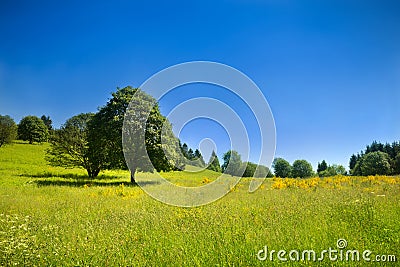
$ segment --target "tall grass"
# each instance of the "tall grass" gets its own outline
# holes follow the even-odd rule
[[[400,258],[400,186],[398,177],[351,177],[338,177],[316,180],[291,180],[269,179],[255,193],[248,193],[249,179],[244,179],[225,197],[211,204],[196,208],[182,208],[169,206],[152,199],[138,187],[129,185],[129,173],[125,171],[104,171],[98,179],[90,180],[83,169],[68,169],[47,166],[43,158],[47,144],[32,145],[20,143],[0,148],[0,266],[36,266],[40,265],[69,266],[251,266],[280,265],[279,260],[259,262],[255,254],[266,245],[272,250],[313,249],[317,251],[336,247],[336,242],[340,237],[347,240],[349,249],[370,250],[375,254],[397,254]],[[171,182],[192,186],[196,186],[214,180],[219,174],[208,171],[190,174],[181,172],[163,173]],[[326,260],[318,263],[308,261],[296,262],[288,261],[284,265],[295,266],[365,266],[367,262],[333,262]],[[395,262],[384,266],[396,266]]]

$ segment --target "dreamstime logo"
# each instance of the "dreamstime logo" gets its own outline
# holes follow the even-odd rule
[[[124,155],[128,166],[131,171],[148,169],[153,165],[146,147],[146,126],[152,110],[156,102],[176,88],[185,85],[196,83],[212,84],[228,90],[242,100],[251,111],[256,121],[260,136],[256,146],[261,147],[255,163],[270,167],[274,158],[276,136],[274,119],[267,101],[262,92],[253,81],[241,72],[229,66],[214,62],[196,61],[179,64],[165,69],[157,73],[144,82],[132,99],[125,115],[123,130],[123,145]],[[182,129],[189,122],[198,118],[205,118],[215,122],[224,128],[228,135],[232,151],[241,146],[241,154],[244,159],[249,159],[251,140],[241,117],[235,112],[233,107],[219,99],[208,97],[196,97],[181,103],[177,106],[166,116],[168,120],[179,116],[179,121],[173,121],[175,127]],[[185,187],[176,185],[168,181],[159,173],[156,172],[149,176],[137,176],[136,180],[139,186],[152,197],[164,203],[176,206],[191,207],[204,205],[212,202],[224,196],[239,182],[240,178],[222,174],[214,182],[198,187]],[[181,153],[175,139],[168,136],[169,123],[164,124],[161,139],[162,147],[169,162],[174,162],[172,154]],[[249,192],[255,192],[265,179],[252,177],[249,187]],[[227,170],[235,167],[228,163]],[[263,172],[260,167],[255,173]],[[243,174],[244,168],[238,171]],[[253,157],[255,151],[251,151]],[[181,114],[175,117],[174,114]]]
[[[396,262],[397,260],[396,255],[392,254],[373,255],[373,252],[370,250],[365,250],[361,252],[355,249],[346,249],[348,245],[346,239],[338,239],[336,243],[336,248],[330,248],[320,251],[319,253],[312,249],[304,250],[301,251],[297,250],[290,250],[288,253],[287,250],[268,250],[268,247],[266,246],[262,249],[258,251],[257,256],[258,260],[263,261],[269,260],[270,261],[278,260],[279,261],[309,261],[314,262],[319,261],[323,261],[327,259],[331,261],[355,261],[378,262]]]

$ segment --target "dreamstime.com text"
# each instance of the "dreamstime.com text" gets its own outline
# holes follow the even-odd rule
[[[314,262],[326,260],[335,261],[354,261],[377,262],[396,262],[397,260],[396,255],[392,254],[375,254],[369,250],[365,250],[363,251],[346,249],[347,245],[347,241],[344,239],[339,239],[336,244],[336,248],[330,248],[317,252],[311,249],[309,250],[291,250],[288,252],[285,250],[268,250],[268,247],[266,246],[262,249],[258,251],[257,256],[258,260],[263,261],[276,261],[274,260],[283,261],[309,261]]]

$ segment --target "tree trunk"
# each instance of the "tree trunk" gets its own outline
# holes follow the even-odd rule
[[[131,183],[135,185],[137,184],[135,179],[135,175],[136,169],[133,169],[131,172]]]
[[[100,171],[100,169],[97,169],[93,170],[89,168],[87,170],[89,178],[96,178],[98,175]]]
[[[93,171],[93,176],[94,178],[97,177],[100,171],[100,169],[97,169]]]

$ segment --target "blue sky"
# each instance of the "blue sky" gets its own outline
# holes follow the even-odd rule
[[[115,88],[129,85],[138,86],[155,73],[171,65],[194,60],[216,61],[229,65],[245,73],[257,84],[267,98],[275,119],[277,135],[277,155],[292,162],[296,159],[308,159],[314,166],[322,160],[347,166],[350,155],[362,149],[374,140],[385,142],[400,140],[400,108],[400,5],[398,1],[340,1],[241,0],[237,1],[72,1],[0,1],[0,114],[10,114],[17,122],[25,115],[50,115],[55,125],[60,126],[67,118],[82,112],[93,112],[105,102]],[[188,126],[181,137],[194,147],[201,137],[198,128]],[[217,134],[219,130],[215,127],[215,143],[224,142],[224,134]],[[164,112],[168,111],[172,102],[164,101],[161,106]],[[225,151],[217,151],[220,156]]]

